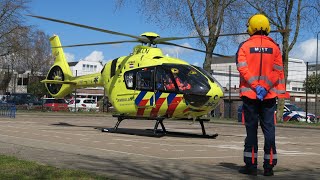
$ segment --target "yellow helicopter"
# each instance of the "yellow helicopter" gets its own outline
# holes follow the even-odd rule
[[[169,118],[178,119],[190,119],[199,121],[202,129],[203,136],[207,136],[203,122],[208,119],[204,117],[217,106],[220,100],[223,96],[223,92],[222,88],[210,74],[201,68],[192,65],[180,59],[166,56],[162,52],[156,45],[159,44],[171,45],[198,51],[206,53],[202,50],[181,46],[167,41],[189,38],[198,38],[196,37],[177,37],[161,38],[158,34],[151,32],[144,33],[139,36],[135,36],[103,29],[45,17],[29,15],[33,17],[66,24],[90,29],[107,33],[135,38],[134,40],[72,45],[62,47],[59,37],[55,35],[49,39],[52,47],[52,53],[55,58],[54,63],[48,73],[46,79],[42,81],[52,97],[63,97],[69,94],[76,88],[103,86],[108,97],[116,112],[113,116],[119,119],[112,131],[113,132],[117,131],[118,127],[122,120],[127,119],[143,119],[156,120],[154,131],[156,133],[160,123],[163,133],[167,132],[162,120]],[[140,42],[142,45],[136,45],[130,55],[120,57],[106,63],[101,72],[83,76],[73,77],[63,51],[63,47],[71,47],[97,45],[123,43],[126,42]],[[105,129],[105,131],[110,131],[110,129]],[[223,56],[218,54],[214,55]]]

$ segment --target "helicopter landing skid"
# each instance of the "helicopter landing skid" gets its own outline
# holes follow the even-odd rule
[[[149,120],[156,120],[156,122],[153,130],[153,134],[157,136],[159,135],[163,135],[167,132],[165,127],[163,123],[163,120],[166,118],[149,118],[135,117],[119,115],[113,115],[113,117],[117,117],[119,119],[114,127],[115,128],[104,128],[103,127],[102,132],[117,132],[119,126],[122,121],[126,119],[132,119]],[[158,127],[160,123],[162,130],[159,130]]]
[[[199,122],[201,126],[202,132],[202,136],[204,137],[211,138],[215,138],[219,135],[216,133],[212,135],[210,135],[206,134],[205,127],[204,128],[204,123],[202,122],[207,121],[209,121],[209,119],[198,119],[195,121],[199,121]]]
[[[166,118],[149,118],[135,117],[119,115],[113,115],[113,116],[118,118],[118,120],[114,128],[104,128],[103,127],[102,132],[107,132],[116,133],[121,122],[126,119],[131,119],[150,120],[156,120],[156,122],[153,129],[153,134],[156,136],[168,134],[182,134],[180,133],[168,132],[165,127],[163,123],[163,120]],[[208,135],[205,130],[204,123],[202,122],[206,121],[210,121],[207,119],[196,119],[197,122],[198,120],[201,126],[202,132],[202,133],[201,137],[208,138],[215,138],[219,135],[217,133],[212,135]],[[161,127],[161,129],[158,129],[160,123]]]

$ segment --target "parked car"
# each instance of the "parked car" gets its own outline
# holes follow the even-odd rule
[[[6,102],[8,103],[12,103],[16,105],[42,105],[42,102],[34,95],[30,93],[12,93],[6,97]]]
[[[66,101],[64,100],[66,99],[62,99],[60,98],[61,99],[49,98],[44,98],[42,99],[43,103],[43,107],[48,110],[55,111],[67,111],[68,109],[68,105]]]
[[[303,122],[314,123],[316,122],[316,118],[314,114],[310,113],[307,114],[307,119],[306,116],[306,112],[305,112],[300,108],[294,105],[295,104],[285,103],[284,107],[283,118],[282,120],[285,122],[292,121]],[[238,108],[238,122],[241,122],[242,120],[242,106],[241,104]]]
[[[74,99],[71,99],[68,106],[69,110],[74,112],[75,111],[83,110],[84,111],[96,111],[98,110],[97,103],[95,100],[96,99],[88,98],[78,98]]]
[[[283,120],[283,121],[287,122],[288,121],[297,121],[302,122],[315,123],[316,121],[316,116],[314,114],[310,113],[307,114],[307,116],[306,116],[306,112],[302,109],[293,104],[285,103],[284,109]]]

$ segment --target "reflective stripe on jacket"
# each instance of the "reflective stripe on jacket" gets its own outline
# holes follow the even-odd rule
[[[284,98],[286,92],[282,58],[280,50],[278,46],[270,37],[262,35],[253,35],[246,41],[242,43],[239,47],[236,57],[236,62],[237,68],[240,74],[240,97],[245,96],[251,99],[257,99],[256,96],[255,88],[259,85],[265,88],[269,92],[264,99],[269,99],[277,97]]]

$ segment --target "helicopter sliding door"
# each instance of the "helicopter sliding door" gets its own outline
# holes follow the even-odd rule
[[[135,91],[135,98],[134,96],[135,101],[135,105],[139,108],[151,107],[154,106],[154,87],[155,81],[154,83],[155,72],[155,68],[153,67],[146,67],[144,68],[136,69],[134,70],[135,74],[133,80],[134,81],[133,88]]]
[[[178,91],[176,83],[174,82],[174,78],[172,74],[168,70],[161,67],[162,66],[157,66],[159,67],[156,67],[155,87],[155,90],[161,92],[166,92],[170,93],[174,92],[178,93]]]

